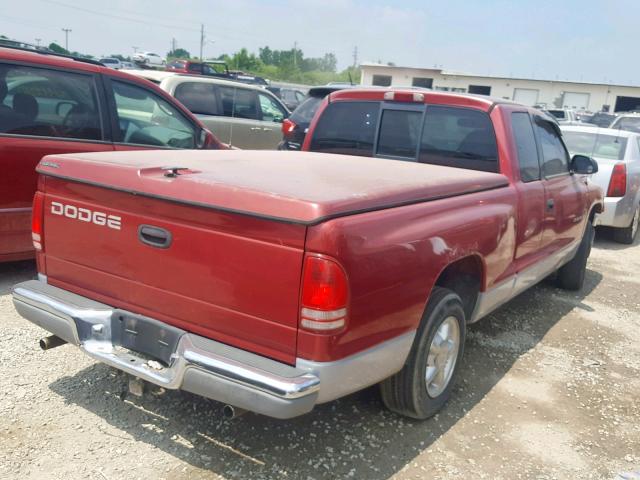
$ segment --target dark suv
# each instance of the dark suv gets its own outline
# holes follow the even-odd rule
[[[308,128],[323,99],[329,94],[339,90],[353,87],[341,85],[339,86],[326,86],[312,87],[308,92],[306,97],[293,112],[288,119],[284,120],[282,126],[283,139],[278,146],[278,150],[300,150],[303,143]]]
[[[52,154],[139,149],[144,148],[226,148],[183,106],[172,97],[148,81],[106,67],[99,62],[54,54],[48,51],[2,47],[0,51],[0,173],[0,262],[30,258],[33,254],[31,234],[31,206],[37,180],[35,167],[43,156]]]

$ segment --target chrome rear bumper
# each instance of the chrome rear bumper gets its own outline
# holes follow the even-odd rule
[[[180,389],[238,407],[277,418],[290,418],[309,412],[318,401],[320,378],[313,373],[257,355],[184,331],[178,331],[179,337],[168,366],[147,359],[133,351],[114,345],[112,334],[112,322],[115,315],[121,315],[123,311],[39,281],[33,280],[16,285],[13,290],[13,301],[16,309],[20,315],[66,341],[75,345],[95,359],[154,384],[170,389]]]

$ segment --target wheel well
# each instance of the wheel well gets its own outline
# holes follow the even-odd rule
[[[603,209],[603,205],[599,203],[595,205],[594,205],[591,210],[589,216],[589,220],[592,224],[593,223],[595,218],[596,213],[602,213]]]
[[[441,273],[435,283],[436,286],[447,288],[457,293],[463,301],[465,316],[468,322],[472,314],[476,304],[480,290],[483,272],[482,262],[477,256],[469,256],[448,265]]]

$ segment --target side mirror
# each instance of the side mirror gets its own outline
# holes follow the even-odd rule
[[[596,161],[590,157],[583,155],[574,155],[571,161],[571,172],[579,174],[593,174],[598,172],[598,165]]]

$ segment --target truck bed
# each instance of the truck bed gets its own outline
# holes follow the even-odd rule
[[[38,168],[39,172],[47,175],[154,198],[299,224],[315,224],[329,218],[491,189],[507,185],[507,178],[499,174],[399,161],[302,152],[202,151],[140,151],[103,154],[74,154],[49,157]],[[178,167],[180,174],[174,178],[166,177],[164,167]]]

